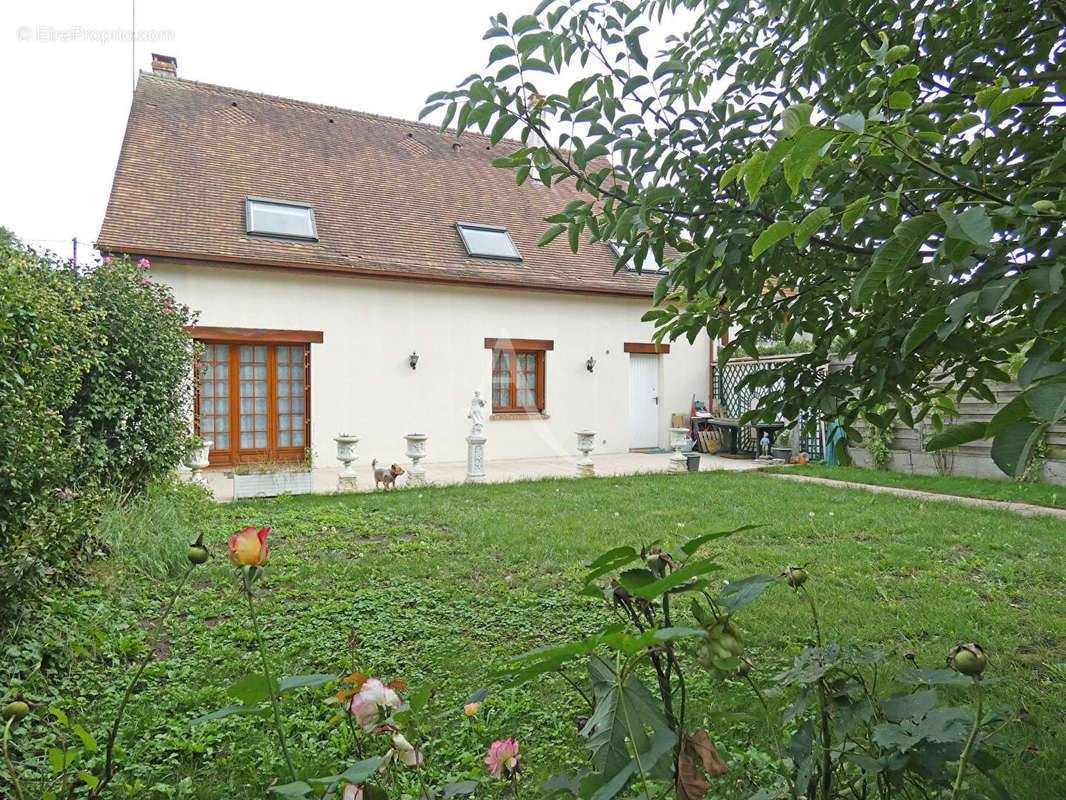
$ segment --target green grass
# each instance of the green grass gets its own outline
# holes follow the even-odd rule
[[[1022,482],[1014,480],[955,476],[928,476],[856,467],[835,467],[816,464],[764,468],[765,472],[782,472],[889,487],[894,487],[967,497],[1026,503],[1058,508],[1066,508],[1066,487],[1053,484],[1037,482]]]
[[[576,595],[583,565],[611,546],[672,542],[753,522],[764,526],[709,545],[730,580],[806,562],[828,639],[877,645],[889,652],[888,674],[905,666],[903,651],[914,650],[922,667],[940,667],[950,646],[976,640],[991,650],[997,682],[987,688],[991,711],[1027,709],[1027,720],[1006,727],[1000,777],[1018,798],[1049,798],[1066,794],[1066,588],[1066,539],[1061,521],[779,480],[760,474],[689,473],[673,475],[440,488],[338,497],[283,498],[204,507],[191,529],[144,535],[139,547],[165,549],[203,529],[209,546],[224,557],[226,539],[245,524],[271,525],[271,560],[257,594],[275,671],[282,675],[359,669],[412,687],[434,686],[436,708],[448,712],[441,736],[426,746],[430,775],[435,782],[481,776],[481,795],[503,794],[485,776],[479,761],[492,739],[517,736],[525,753],[527,796],[551,773],[580,767],[586,751],[576,732],[581,700],[556,678],[518,689],[494,687],[476,720],[462,718],[458,707],[508,657],[593,630],[603,612],[594,600]],[[190,589],[180,599],[119,740],[123,782],[149,786],[139,797],[262,798],[265,785],[285,772],[266,721],[238,716],[188,729],[189,720],[231,702],[224,688],[260,668],[233,569],[218,558],[195,573]],[[58,705],[101,740],[130,671],[172,586],[129,555],[104,563],[83,588],[49,598],[29,635],[3,649],[0,686],[22,689],[30,700]],[[734,769],[709,798],[746,797],[770,767],[752,695],[742,684],[716,682],[692,665],[691,703],[696,723],[707,728]],[[781,670],[810,638],[803,605],[782,585],[742,611],[738,619],[761,680]],[[283,707],[298,770],[307,776],[336,773],[344,740],[321,690],[306,689],[284,696]],[[16,733],[16,757],[28,777],[55,741],[36,715],[34,724]]]

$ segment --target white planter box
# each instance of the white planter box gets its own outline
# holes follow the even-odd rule
[[[253,497],[271,497],[286,494],[310,494],[312,490],[312,474],[309,470],[304,472],[281,472],[242,474],[233,474],[234,500]]]

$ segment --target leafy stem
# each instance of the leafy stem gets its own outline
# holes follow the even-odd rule
[[[162,633],[162,628],[178,597],[196,565],[190,564],[158,620],[146,653],[134,675],[127,685],[118,709],[107,740],[104,773],[99,783],[90,793],[90,797],[100,797],[114,774],[113,751],[122,719],[136,685],[148,664],[153,658]]]
[[[15,716],[9,717],[5,725],[3,737],[3,752],[12,783],[15,789],[18,800],[24,800],[24,796],[22,791],[17,772],[10,757],[9,750],[9,735],[11,727],[15,721]]]
[[[265,645],[258,621],[252,590],[252,568],[245,568],[242,572],[244,590],[248,603],[250,615],[258,645],[276,727],[283,755],[293,782],[297,781],[296,773],[290,757],[281,721],[276,688],[270,672]]]
[[[950,800],[958,800],[961,790],[964,776],[968,761],[971,754],[981,725],[983,705],[983,688],[980,677],[978,675],[974,680],[974,689],[976,701],[975,717],[974,724],[959,760],[959,765]]]

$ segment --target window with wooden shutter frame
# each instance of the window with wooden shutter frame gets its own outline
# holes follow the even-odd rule
[[[492,349],[492,413],[527,413],[544,412],[546,403],[546,352],[553,349],[553,342],[549,340],[533,340],[486,338],[485,346]]]

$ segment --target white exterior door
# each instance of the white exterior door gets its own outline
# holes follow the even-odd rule
[[[630,448],[656,448],[659,444],[659,413],[658,409],[659,387],[659,356],[652,354],[635,354],[630,354]]]

